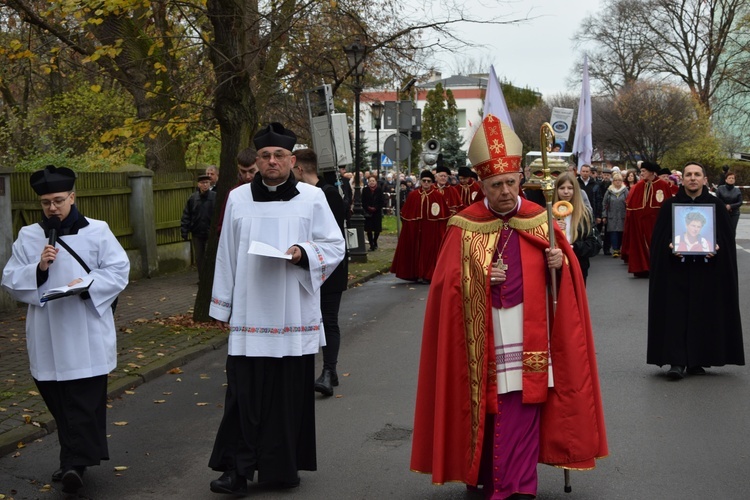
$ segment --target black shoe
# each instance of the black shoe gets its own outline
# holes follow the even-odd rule
[[[703,367],[699,366],[695,366],[697,367],[688,367],[686,372],[690,375],[706,375],[706,371]]]
[[[246,477],[238,475],[234,469],[223,473],[218,479],[211,481],[210,486],[210,491],[217,493],[232,494],[238,496],[245,496],[247,493],[247,481]]]
[[[334,373],[328,369],[323,369],[322,373],[315,382],[314,387],[315,392],[319,392],[325,396],[333,396],[333,377]]]
[[[682,380],[685,376],[685,367],[680,365],[671,365],[671,366],[667,373],[667,377],[673,380]]]
[[[83,487],[83,468],[72,468],[65,471],[62,476],[61,480],[63,485],[62,493],[72,494],[77,493],[80,488]]]
[[[59,482],[61,481],[63,476],[63,472],[62,467],[54,472],[53,473],[51,477],[51,481],[54,482]]]
[[[612,255],[610,254],[612,253],[608,251],[604,251],[603,254],[603,255],[608,256]]]

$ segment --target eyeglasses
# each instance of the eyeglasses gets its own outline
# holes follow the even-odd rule
[[[424,178],[420,180],[422,181],[421,182],[427,183],[431,183],[434,182],[430,179]]]
[[[71,196],[72,192],[70,192],[66,197],[62,198],[56,198],[52,200],[41,200],[40,203],[43,208],[48,209],[53,205],[57,208],[61,208],[69,197]]]
[[[272,153],[266,152],[259,155],[258,159],[264,162],[269,162],[272,157],[277,161],[282,161],[285,157],[290,156],[290,154],[282,151],[276,151]]]

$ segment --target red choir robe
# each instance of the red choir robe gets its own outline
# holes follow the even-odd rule
[[[460,196],[453,186],[447,184],[443,186],[437,185],[439,184],[434,184],[435,189],[444,196],[451,215],[453,215],[459,211],[463,208],[462,203]]]
[[[411,461],[412,471],[432,474],[433,484],[457,481],[477,485],[487,414],[497,414],[497,387],[489,276],[488,270],[495,252],[502,222],[482,203],[475,203],[450,220],[430,289],[424,322]],[[541,413],[539,462],[569,469],[589,469],[595,467],[595,459],[608,455],[608,449],[592,332],[584,283],[578,262],[562,231],[555,225],[555,239],[565,255],[563,268],[557,273],[558,303],[551,325],[547,318],[553,304],[546,291],[549,273],[544,252],[549,247],[547,217],[544,209],[524,199],[518,212],[508,223],[519,233],[524,297],[524,347],[523,402],[544,404]],[[547,387],[547,361],[552,358],[554,388]]]
[[[459,211],[467,207],[473,203],[481,200],[485,198],[483,191],[479,182],[472,179],[467,185],[458,184],[452,187],[458,195],[461,201],[461,205]]]
[[[447,222],[451,214],[444,196],[433,186],[426,190],[419,189],[412,191],[408,196],[401,210],[401,218],[403,225],[394,256],[390,272],[395,274],[399,278],[406,280],[431,280],[435,266],[439,249],[446,229]]]
[[[628,273],[643,273],[649,271],[649,265],[651,238],[658,213],[664,201],[672,197],[672,191],[668,183],[658,178],[652,182],[642,180],[636,183],[631,189],[626,200],[626,214],[621,252],[621,256],[628,264]]]

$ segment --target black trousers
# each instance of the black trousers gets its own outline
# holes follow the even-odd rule
[[[299,470],[316,470],[314,378],[314,354],[278,358],[260,357],[228,356],[226,365],[227,383],[224,412],[208,466],[217,471],[235,470],[252,481],[256,470],[259,482],[293,482],[297,480]]]
[[[205,259],[205,252],[208,238],[198,237],[194,235],[192,237],[192,242],[195,260],[199,275],[201,273]]]
[[[337,362],[340,345],[340,330],[338,320],[340,305],[343,292],[321,293],[321,310],[325,333],[326,341],[326,346],[322,347],[323,353],[323,367],[336,373]]]
[[[56,422],[59,442],[61,447],[60,454],[60,466],[64,469],[76,466],[86,466],[99,465],[101,460],[109,460],[106,430],[107,374],[94,377],[67,381],[34,381],[46,405]]]

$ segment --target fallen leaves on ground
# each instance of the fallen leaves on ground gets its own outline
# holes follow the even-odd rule
[[[118,422],[113,422],[113,425],[118,426],[124,426],[128,425],[128,422],[124,421],[116,421]]]
[[[183,372],[180,367],[176,367],[171,369],[166,373],[171,374],[182,374]]]
[[[116,466],[115,465],[114,470],[119,472],[122,471],[128,470],[128,466]]]

